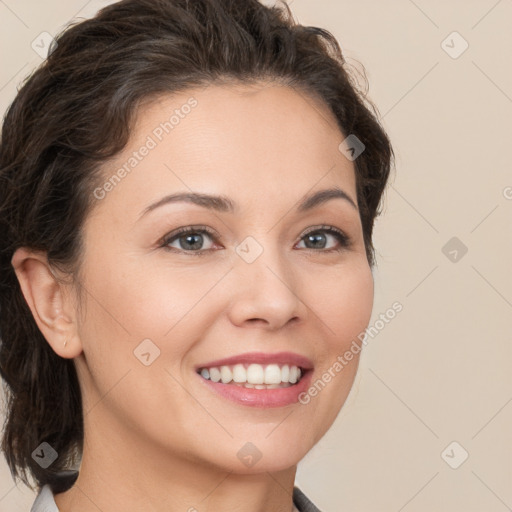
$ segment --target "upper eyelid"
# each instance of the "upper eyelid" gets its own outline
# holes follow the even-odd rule
[[[184,226],[168,232],[163,238],[171,238],[183,233],[192,232],[197,232],[204,231],[211,235],[219,237],[221,236],[218,231],[214,229],[207,226],[201,225],[192,225],[188,226]],[[343,234],[349,236],[346,231],[333,225],[323,224],[308,227],[301,236],[317,231],[330,230],[328,229],[339,230]]]

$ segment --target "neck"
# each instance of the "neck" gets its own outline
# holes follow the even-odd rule
[[[66,492],[55,495],[55,500],[60,512],[70,512],[75,509],[84,512],[95,512],[102,510],[112,512],[138,512],[142,510],[149,512],[195,512],[211,510],[221,510],[243,512],[290,512],[294,510],[292,498],[296,466],[277,471],[263,471],[244,474],[210,465],[201,460],[192,460],[183,456],[162,453],[162,448],[146,444],[140,447],[140,435],[133,433],[132,440],[126,432],[119,433],[119,429],[109,431],[115,434],[89,437],[86,429],[83,454],[78,478],[72,488]]]

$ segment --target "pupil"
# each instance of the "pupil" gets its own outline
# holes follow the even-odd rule
[[[325,235],[319,234],[311,234],[313,235],[308,235],[308,236],[311,240],[315,240],[316,238],[316,241],[319,241],[317,240]],[[321,248],[325,247],[325,241],[324,239],[324,244],[321,244]]]
[[[183,238],[186,240],[186,244],[190,243],[189,242],[189,241],[194,239],[195,238],[199,238],[199,242],[196,243],[194,247],[191,248],[195,249],[199,249],[201,246],[202,239],[202,235],[198,234],[190,234],[185,236],[181,238]],[[194,242],[190,242],[193,246],[194,244]]]

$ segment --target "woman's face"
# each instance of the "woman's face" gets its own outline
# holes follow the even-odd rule
[[[356,194],[354,165],[338,148],[344,138],[327,109],[305,94],[286,87],[265,85],[248,87],[212,85],[161,98],[140,110],[129,146],[104,167],[105,182],[95,192],[97,202],[84,227],[85,252],[81,283],[86,290],[83,314],[78,320],[78,336],[84,351],[75,359],[84,400],[86,436],[93,447],[95,434],[109,440],[104,449],[130,445],[139,453],[178,458],[241,473],[279,470],[295,465],[328,430],[346,399],[357,371],[358,353],[347,364],[344,355],[369,323],[373,301],[373,278],[366,256]],[[220,359],[252,353],[270,354],[262,370],[273,361],[273,354],[285,352],[308,358],[312,369],[306,373],[308,389],[320,380],[315,397],[304,393],[297,402],[298,386],[280,390],[245,389],[235,384],[209,384],[197,371]],[[147,209],[170,194],[193,193],[228,197],[235,210],[220,208],[219,203],[172,201]],[[336,197],[299,209],[305,198],[319,191],[340,188],[349,198]],[[322,231],[322,225],[339,229],[349,238],[349,246],[330,231]],[[235,400],[217,391],[228,387],[238,393]],[[174,236],[174,231],[191,226],[191,233]],[[280,369],[290,356],[275,360]],[[257,378],[260,367],[251,367]]]

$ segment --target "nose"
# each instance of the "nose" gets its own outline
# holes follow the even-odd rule
[[[286,257],[277,248],[273,249],[267,246],[253,261],[241,252],[242,256],[235,258],[234,264],[229,283],[230,301],[229,316],[233,324],[237,326],[258,326],[270,330],[276,330],[290,323],[296,323],[305,318],[308,309],[300,296],[300,277],[285,259]]]

